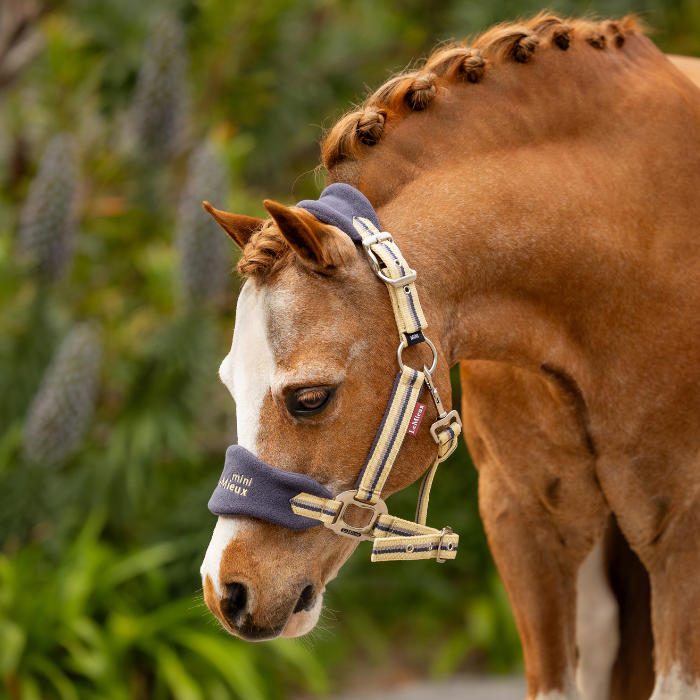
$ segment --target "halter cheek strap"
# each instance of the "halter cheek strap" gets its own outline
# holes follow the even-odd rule
[[[217,515],[246,515],[263,519],[290,529],[299,530],[322,524],[339,535],[373,542],[372,561],[378,561],[435,558],[439,563],[455,557],[459,538],[448,526],[440,530],[426,526],[430,490],[437,468],[455,450],[462,425],[457,411],[446,412],[432,378],[437,362],[437,350],[423,333],[427,325],[415,285],[417,274],[410,268],[390,234],[379,230],[379,221],[369,201],[357,190],[348,185],[337,183],[326,188],[318,201],[300,202],[298,206],[306,208],[320,220],[338,227],[363,246],[375,273],[386,285],[390,296],[400,340],[397,356],[399,368],[390,401],[363,469],[353,490],[344,492],[334,497],[319,483],[307,476],[283,471],[264,463],[239,445],[228,448],[224,473],[209,503],[209,509]],[[416,419],[416,406],[425,384],[436,406],[437,419],[429,429],[437,445],[437,457],[422,481],[415,522],[390,516],[381,495],[409,427]],[[402,356],[404,347],[426,342],[434,354],[431,367],[424,366],[421,371],[404,366]],[[350,506],[370,511],[369,521],[362,527],[351,525],[344,518]]]

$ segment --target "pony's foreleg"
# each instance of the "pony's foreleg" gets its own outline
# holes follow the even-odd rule
[[[562,544],[559,534],[544,521],[531,518],[498,472],[482,462],[479,485],[480,509],[493,557],[508,593],[522,643],[528,687],[528,698],[534,700],[578,700],[582,698],[575,684],[576,654],[576,570],[563,564],[559,555]]]
[[[501,363],[474,361],[461,363],[464,434],[479,473],[479,504],[491,550],[509,595],[523,645],[530,698],[581,698],[575,682],[577,662],[577,581],[580,569],[596,544],[603,538],[609,510],[595,476],[595,455],[587,435],[583,409],[571,383],[553,373],[543,376]],[[615,656],[614,603],[601,586],[602,562],[595,561],[595,553],[582,572],[581,612],[586,611],[584,635],[580,648],[581,678],[590,695],[587,700],[607,700]],[[604,609],[599,613],[597,605],[604,599]],[[612,635],[611,639],[601,639],[601,635]]]
[[[700,700],[700,545],[697,540],[700,529],[700,505],[697,500],[679,507],[679,511],[656,541],[652,541],[638,552],[649,573],[652,593],[652,618],[656,680],[652,700]]]
[[[638,457],[627,462],[602,463],[600,481],[608,502],[615,513],[621,532],[648,572],[651,589],[651,612],[653,635],[655,682],[652,700],[700,700],[700,538],[700,467],[695,459],[679,460],[672,465]]]

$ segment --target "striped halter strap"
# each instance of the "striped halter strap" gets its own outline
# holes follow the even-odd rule
[[[239,446],[228,448],[227,467],[209,504],[210,511],[221,515],[242,514],[261,518],[292,529],[303,529],[321,524],[341,536],[373,542],[372,561],[423,559],[434,558],[441,563],[456,556],[459,537],[448,526],[440,530],[426,526],[430,488],[438,466],[455,451],[462,424],[457,411],[446,411],[432,378],[438,358],[435,346],[423,333],[427,326],[415,284],[418,274],[410,268],[390,234],[379,230],[377,216],[368,200],[356,189],[344,184],[334,184],[327,188],[318,202],[301,202],[298,206],[306,208],[324,223],[336,225],[361,244],[375,273],[388,288],[400,338],[397,357],[399,369],[390,401],[365,464],[354,489],[333,496],[320,484],[306,475],[284,472],[262,462]],[[437,419],[430,427],[430,432],[437,445],[437,456],[424,478],[420,490],[415,522],[391,516],[381,495],[407,432],[414,434],[425,409],[418,402],[424,383],[436,406]],[[419,371],[403,365],[402,354],[405,347],[426,342],[433,352],[432,365]],[[228,494],[243,490],[230,479],[234,478],[270,484],[261,500],[241,498],[230,499]],[[369,522],[361,527],[348,524],[344,516],[351,505],[371,512]],[[336,207],[324,205],[324,194],[327,202],[336,201]],[[229,454],[232,464],[243,476],[229,468]],[[366,215],[354,215],[354,210]]]

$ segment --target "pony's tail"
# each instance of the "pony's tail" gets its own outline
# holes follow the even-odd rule
[[[605,539],[606,564],[611,587],[619,606],[620,644],[612,675],[610,700],[648,700],[652,694],[655,678],[653,662],[653,640],[651,623],[650,584],[647,572],[638,557],[630,548],[619,528],[615,517],[611,516]]]

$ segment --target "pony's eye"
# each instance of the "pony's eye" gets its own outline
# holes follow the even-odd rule
[[[331,389],[323,387],[312,387],[310,388],[302,388],[291,394],[287,401],[287,406],[290,413],[294,415],[311,415],[319,412],[325,407],[333,393]]]

